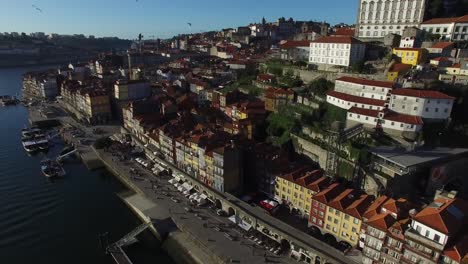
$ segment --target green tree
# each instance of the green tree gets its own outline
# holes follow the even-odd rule
[[[311,92],[318,96],[323,97],[325,96],[327,92],[333,88],[333,83],[324,78],[320,78],[310,82],[308,86]]]

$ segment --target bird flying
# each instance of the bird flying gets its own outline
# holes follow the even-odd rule
[[[32,5],[33,8],[41,13],[43,12],[42,9],[41,9],[35,5]]]
[[[190,28],[192,25],[192,23],[187,23]]]

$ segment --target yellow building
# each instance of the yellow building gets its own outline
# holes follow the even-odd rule
[[[400,63],[396,63],[392,65],[391,65],[388,71],[387,76],[387,80],[392,82],[396,80],[399,77],[407,73],[412,67],[412,65]]]
[[[294,93],[293,91],[289,89],[274,88],[270,88],[266,90],[265,95],[265,109],[268,111],[273,112],[277,112],[281,106],[292,104],[294,101]]]
[[[299,168],[294,168],[291,172],[282,175],[276,178],[275,193],[275,198],[280,201],[288,205],[291,210],[295,210],[305,218],[309,218],[311,206],[311,197],[328,186],[330,182],[328,177],[323,176],[322,170],[311,170],[307,167],[301,167]]]
[[[427,56],[427,50],[420,48],[393,48],[393,52],[392,53],[399,58],[400,58],[401,63],[405,64],[409,64],[413,66],[415,66],[425,61]]]
[[[327,206],[324,224],[325,228],[324,231],[334,236],[337,240],[346,242],[353,247],[358,245],[360,232],[362,221],[362,216],[373,200],[373,197],[365,194],[361,194],[357,191],[353,189],[346,189],[332,200]]]

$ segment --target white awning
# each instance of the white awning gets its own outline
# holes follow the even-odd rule
[[[176,179],[171,179],[167,181],[171,184],[174,184],[175,180]]]
[[[205,199],[209,198],[207,196],[207,194],[206,196],[203,192],[200,196],[200,198]]]
[[[246,231],[249,231],[252,227],[252,226],[241,219],[238,216],[234,215],[233,215],[229,217],[229,219],[230,221],[236,224],[240,227]]]
[[[189,191],[194,188],[192,187],[194,186],[192,186],[188,183],[186,182],[182,184],[182,186],[185,190]]]
[[[180,185],[177,189],[179,190],[177,191],[183,192],[185,190],[183,186],[184,185]]]
[[[176,182],[175,184],[174,182],[174,187],[178,188],[180,185],[180,184]]]
[[[189,197],[190,200],[194,200],[198,197],[199,193],[195,192],[197,193],[194,193],[191,195]]]
[[[228,218],[231,222],[232,222],[236,224],[237,224],[237,220],[236,222],[237,218],[236,220],[236,215],[233,215]]]

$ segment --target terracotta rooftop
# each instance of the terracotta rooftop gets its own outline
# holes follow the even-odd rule
[[[362,44],[364,43],[355,38],[350,36],[325,36],[312,41],[314,43],[329,43],[348,44]]]
[[[389,70],[391,72],[398,72],[400,73],[408,70],[412,68],[412,65],[408,64],[398,63],[394,63]]]
[[[421,118],[422,117],[409,115],[401,114],[396,112],[391,111],[385,112],[384,119],[387,120],[403,123],[408,124],[418,125],[422,125],[424,123],[423,122]]]
[[[324,204],[328,204],[332,199],[342,192],[343,188],[339,183],[333,183],[324,190],[316,194],[313,198],[313,200],[315,200]]]
[[[434,44],[434,46],[433,44],[431,48],[439,48],[444,49],[452,46],[455,44],[452,42],[438,42]]]
[[[289,40],[284,43],[280,45],[280,48],[284,49],[288,49],[300,47],[310,47],[310,45],[311,41],[295,41]]]
[[[357,96],[347,94],[334,91],[331,91],[327,93],[327,95],[346,101],[356,103],[369,105],[380,106],[382,107],[385,106],[385,101],[376,99],[369,98]]]
[[[385,214],[378,214],[371,217],[366,223],[366,224],[383,231],[387,232],[388,228],[393,225],[396,221],[396,219],[391,216],[391,215],[387,213]]]
[[[465,215],[468,211],[468,202],[460,199],[451,199],[439,198],[435,199],[433,203],[423,209],[413,217],[414,220],[419,222],[434,229],[447,235],[453,235],[457,233],[468,221],[468,217]]]
[[[379,111],[377,110],[366,109],[355,107],[353,107],[347,111],[350,113],[353,113],[366,116],[377,118],[379,113]]]
[[[357,199],[356,190],[354,189],[347,189],[338,194],[329,204],[328,202],[328,206],[332,207],[338,210],[343,212],[349,205]]]
[[[464,15],[466,16],[447,18],[435,18],[422,22],[422,24],[440,24],[459,23],[468,23],[468,15]]]
[[[365,218],[369,219],[375,215],[379,214],[382,206],[389,198],[388,197],[384,195],[379,197],[375,200],[373,202],[367,209],[363,215]]]
[[[353,28],[339,28],[335,31],[334,35],[354,36],[355,34],[355,29]]]
[[[361,219],[362,219],[363,215],[374,199],[374,197],[366,194],[363,194],[349,206],[345,209],[345,213],[346,213],[356,218]]]
[[[468,236],[466,236],[463,238],[457,243],[453,246],[446,249],[443,254],[453,260],[459,263],[465,258],[467,258],[468,252]]]
[[[423,98],[436,99],[454,99],[454,98],[443,93],[437,91],[429,90],[424,90],[414,89],[402,88],[400,89],[394,89],[391,93],[394,95],[404,96],[415,97]]]
[[[346,76],[336,79],[336,81],[340,81],[353,83],[358,84],[370,86],[382,87],[389,88],[393,88],[394,86],[394,82],[383,81],[371,80],[360,78],[351,77],[347,76]]]

